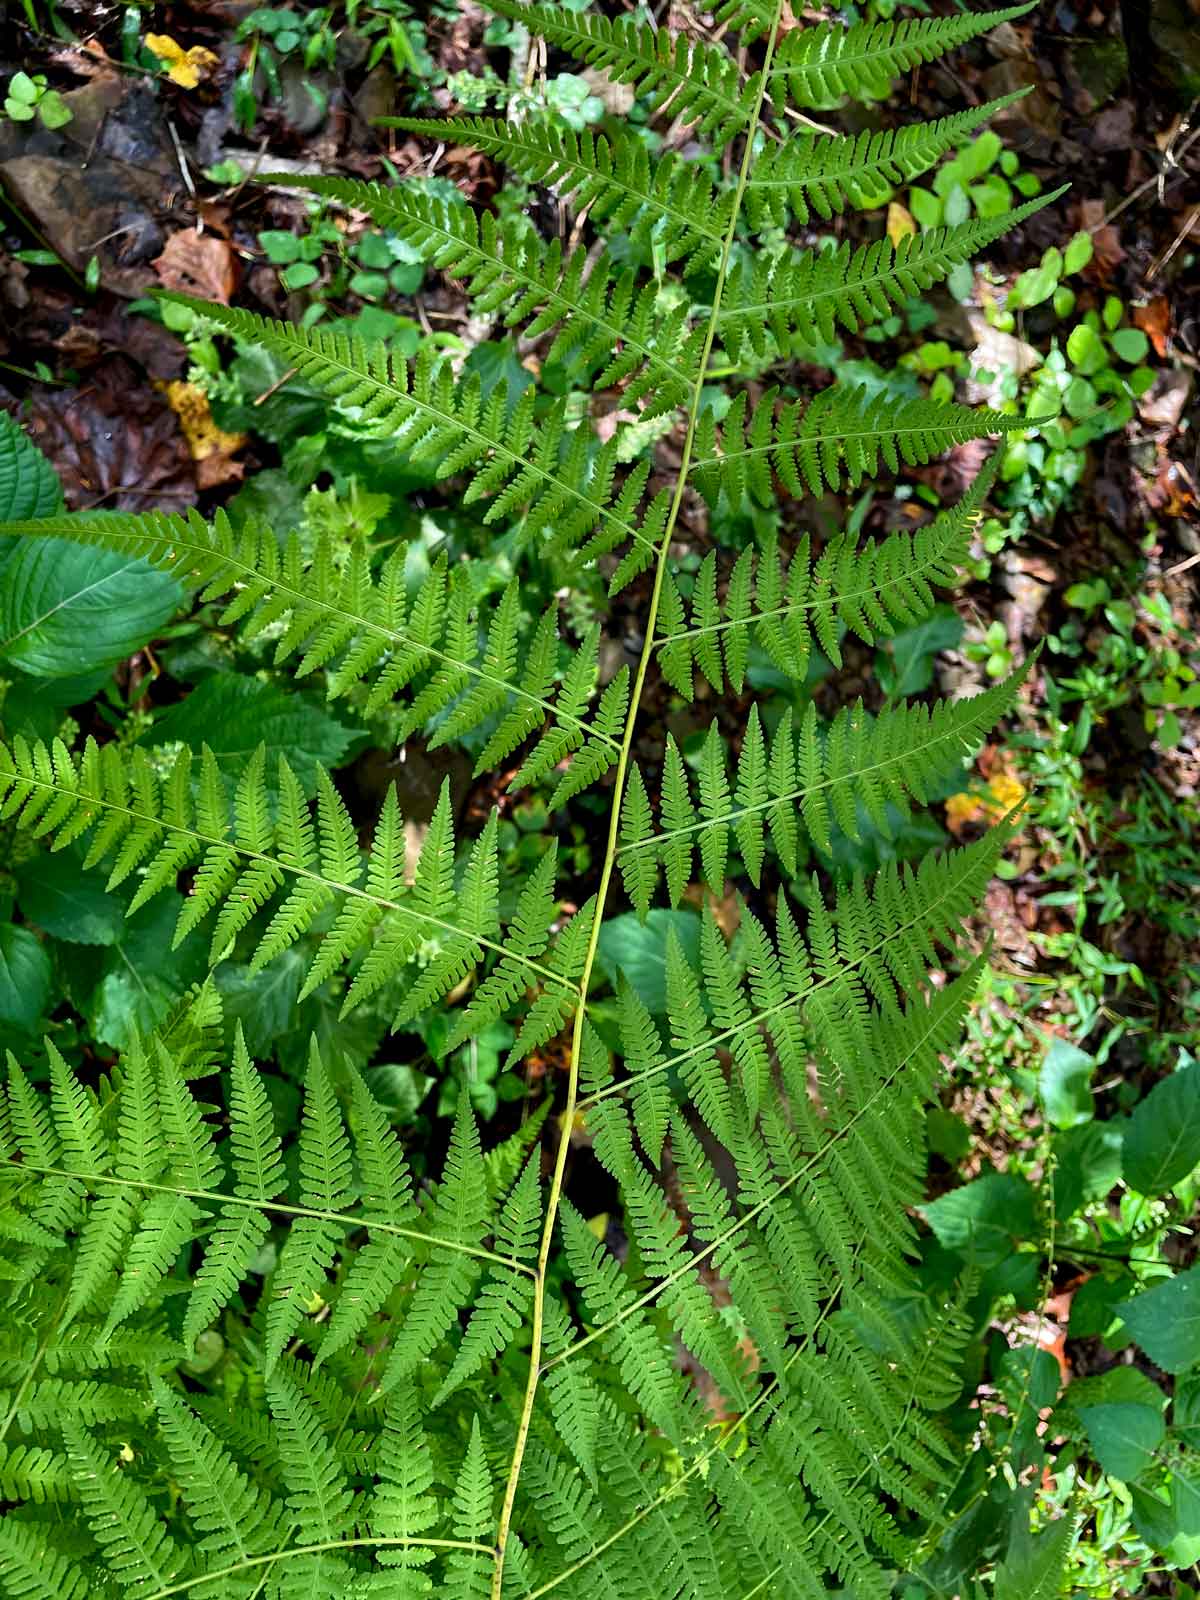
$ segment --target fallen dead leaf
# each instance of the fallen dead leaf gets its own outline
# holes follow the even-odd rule
[[[945,804],[946,825],[952,833],[958,838],[969,825],[983,823],[989,826],[995,825],[1026,797],[1026,789],[1013,772],[999,769],[988,780],[985,787],[972,791],[964,791],[948,798]]]
[[[172,82],[185,89],[193,89],[219,65],[219,58],[214,52],[202,46],[182,47],[170,35],[146,34],[144,44],[167,68],[167,75]]]
[[[1157,296],[1144,306],[1134,306],[1133,311],[1133,320],[1135,325],[1147,334],[1153,347],[1160,358],[1165,358],[1170,328],[1170,307],[1166,296]]]
[[[207,396],[199,386],[179,379],[162,386],[171,407],[178,417],[191,457],[197,465],[197,484],[200,489],[212,488],[222,483],[240,479],[244,471],[244,465],[231,458],[245,444],[247,436],[243,433],[228,433],[217,426],[212,417]]]
[[[1105,204],[1101,199],[1080,201],[1080,226],[1092,235],[1094,251],[1092,260],[1084,270],[1084,276],[1103,286],[1108,284],[1116,268],[1125,257],[1118,230],[1114,223],[1103,223]]]
[[[916,221],[910,212],[900,202],[892,201],[887,206],[886,228],[887,236],[894,249],[898,249],[902,240],[906,237],[914,236],[918,231]]]
[[[34,390],[28,414],[29,430],[35,442],[55,463],[68,505],[73,510],[96,507],[124,511],[183,511],[195,503],[196,473],[177,419],[163,395],[144,381],[133,362],[119,354],[100,361],[84,385],[76,389]]]
[[[1190,374],[1182,369],[1166,369],[1158,373],[1151,388],[1138,402],[1138,412],[1143,421],[1152,425],[1174,428],[1179,424],[1190,395],[1192,380]]]
[[[233,250],[226,240],[185,228],[170,236],[161,254],[151,263],[164,289],[228,304],[236,284]]]

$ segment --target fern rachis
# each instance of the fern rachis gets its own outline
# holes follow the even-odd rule
[[[980,31],[974,16],[851,29],[784,30],[780,0],[731,0],[720,9],[747,54],[592,13],[497,0],[493,8],[679,116],[732,159],[728,184],[678,159],[654,167],[637,141],[459,119],[452,131],[590,210],[595,242],[560,249],[416,191],[310,178],[297,186],[361,208],[459,278],[476,305],[574,359],[634,417],[610,436],[536,386],[514,404],[429,353],[409,365],[350,336],[206,307],[215,327],[275,349],[347,417],[433,469],[489,527],[520,523],[513,581],[480,601],[466,563],[440,562],[413,583],[405,559],[196,516],[67,517],[39,494],[16,499],[10,531],[113,548],[172,574],[242,639],[274,638],[275,658],[367,718],[387,713],[399,739],[462,744],[561,811],[591,790],[607,821],[595,893],[568,916],[552,839],[520,882],[501,884],[496,813],[462,848],[444,789],[410,871],[394,789],[366,848],[333,780],[254,758],[232,785],[205,749],[167,762],[113,746],[13,743],[0,753],[0,813],[50,849],[81,848],[138,907],[186,882],[176,941],[211,919],[210,966],[237,947],[254,971],[300,951],[308,993],[336,987],[344,1014],[385,1003],[394,1029],[443,1006],[447,1052],[514,1018],[513,1063],[570,1030],[545,1162],[537,1119],[486,1156],[464,1092],[439,1174],[416,1183],[400,1139],[359,1073],[313,1041],[296,1141],[280,1140],[267,1083],[239,1035],[227,1054],[211,985],[95,1082],[48,1047],[46,1073],[12,1062],[4,1125],[14,1308],[54,1372],[24,1377],[7,1417],[37,1442],[0,1459],[21,1505],[0,1524],[0,1570],[16,1595],[82,1592],[78,1566],[36,1506],[75,1494],[105,1564],[94,1592],[244,1594],[522,1596],[672,1592],[696,1600],[887,1590],[941,1516],[958,1457],[938,1418],[967,1329],[956,1296],[917,1305],[910,1264],[923,1171],[923,1107],[970,1000],[980,962],[940,988],[928,976],[957,943],[1010,831],[909,868],[828,883],[799,875],[804,841],[818,857],[924,802],[1013,701],[1024,673],[969,702],[774,717],[756,700],[734,742],[716,718],[691,771],[673,737],[657,762],[633,758],[654,676],[679,700],[753,684],[753,649],[798,686],[816,649],[838,666],[845,631],[870,644],[925,617],[960,567],[991,476],[926,529],[869,543],[763,540],[730,562],[713,548],[692,577],[674,559],[694,488],[714,507],[769,506],[926,461],[948,444],[1018,426],[1009,415],[789,387],[794,342],[881,317],[1023,215],[852,251],[762,247],[761,232],[861,205],[873,183],[933,162],[985,113],[863,141],[790,134],[785,112],[929,59]],[[600,565],[612,594],[641,579],[637,658],[600,682],[601,632],[528,600],[538,561]],[[643,921],[701,902],[694,955],[666,925],[662,1010],[607,965],[602,946],[622,888]],[[256,1384],[241,1412],[187,1387],[179,1368],[234,1305],[255,1348]],[[620,1196],[628,1252],[620,1260],[571,1202],[569,1136],[580,1130]],[[664,487],[638,427],[673,417],[679,449]],[[717,361],[768,381],[709,404]],[[741,881],[732,938],[714,915],[732,875]],[[113,1426],[137,1436],[132,1471],[115,1466]],[[63,1433],[51,1410],[68,1393],[83,1414]],[[179,1489],[166,1509],[155,1470]]]

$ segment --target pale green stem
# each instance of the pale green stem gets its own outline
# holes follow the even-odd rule
[[[505,1551],[540,1378],[547,1273],[576,1108],[587,998],[598,947],[606,899],[616,865],[621,808],[640,701],[654,648],[655,631],[669,552],[687,483],[708,363],[714,340],[740,208],[753,158],[754,144],[780,24],[783,0],[777,0],[752,113],[745,131],[745,144],[722,250],[708,325],[699,358],[674,493],[660,543],[645,631],[611,797],[607,841],[587,951],[579,983],[580,998],[575,1015],[562,1130],[548,1197],[538,1258],[531,1323],[531,1348],[525,1392],[499,1520],[491,1600],[501,1600]]]

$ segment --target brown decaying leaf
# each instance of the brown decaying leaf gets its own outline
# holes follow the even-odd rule
[[[112,356],[97,366],[86,384],[77,389],[35,390],[27,418],[32,439],[55,464],[70,509],[102,508],[129,511],[181,511],[194,504],[197,488],[195,471],[177,418],[162,395],[145,383],[134,364],[123,356]]]
[[[1161,358],[1166,358],[1171,319],[1169,302],[1165,296],[1160,295],[1151,300],[1148,304],[1135,306],[1132,313],[1134,324],[1146,333],[1156,353]]]
[[[163,390],[172,409],[178,417],[192,458],[196,465],[197,486],[201,489],[210,489],[231,481],[240,481],[244,473],[244,463],[234,460],[233,456],[245,444],[247,436],[243,433],[228,433],[217,426],[213,419],[206,394],[195,384],[177,380],[163,385]]]
[[[236,284],[235,261],[231,246],[225,240],[185,228],[169,237],[161,255],[151,263],[164,289],[228,304]]]

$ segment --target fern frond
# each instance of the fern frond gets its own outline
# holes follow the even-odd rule
[[[951,148],[975,129],[1029,91],[1017,91],[983,105],[930,122],[839,137],[808,133],[795,134],[779,145],[767,145],[758,158],[746,186],[745,205],[752,227],[786,226],[790,213],[798,224],[808,223],[811,211],[826,222],[849,207],[857,209],[874,205],[889,187],[907,182],[932,166]]]
[[[816,249],[794,250],[775,257],[762,253],[733,272],[717,323],[730,357],[739,363],[790,352],[794,343],[834,342],[839,324],[852,333],[891,314],[894,309],[947,278],[952,271],[1028,217],[1061,196],[1061,188],[998,217],[978,218],[953,226],[906,235],[895,246],[887,237],[855,247],[849,241]]]
[[[814,641],[836,667],[842,664],[841,635],[847,629],[869,645],[926,618],[936,603],[934,588],[955,585],[999,464],[994,455],[959,503],[914,533],[894,532],[878,543],[871,539],[860,548],[850,534],[835,535],[815,562],[805,535],[785,567],[773,534],[763,541],[762,551],[744,550],[730,574],[724,596],[719,596],[715,551],[704,557],[687,608],[671,575],[664,579],[661,634],[657,642],[660,667],[671,686],[690,701],[693,696],[693,671],[697,667],[716,690],[724,687],[724,674],[739,693],[744,683],[751,642],[757,643],[781,672],[803,684]]]
[[[327,538],[307,557],[295,533],[281,547],[273,531],[252,519],[236,534],[222,511],[210,526],[193,511],[187,517],[157,514],[65,517],[12,525],[24,537],[61,537],[142,557],[188,584],[208,601],[229,594],[221,619],[226,625],[241,624],[246,639],[277,629],[276,664],[296,658],[298,678],[325,668],[329,698],[350,697],[351,707],[372,715],[407,690],[412,698],[398,725],[399,738],[432,724],[431,749],[489,722],[497,723],[480,758],[480,770],[488,770],[548,721],[547,738],[558,738],[565,756],[588,741],[616,753],[612,737],[587,721],[585,714],[594,681],[597,641],[585,640],[573,661],[576,673],[590,671],[582,693],[555,694],[559,648],[555,607],[544,612],[530,640],[524,637],[516,585],[508,587],[491,616],[480,610],[460,569],[450,572],[444,558],[437,561],[411,600],[403,583],[407,548],[399,545],[376,577],[369,571],[361,547],[340,565]],[[350,694],[361,683],[369,688],[365,698]]]
[[[802,107],[824,106],[844,94],[864,94],[876,99],[884,95],[895,77],[915,66],[933,60],[989,30],[1029,13],[1034,0],[1022,4],[984,12],[966,12],[946,17],[926,17],[861,24],[848,28],[837,22],[788,32],[781,41],[771,79],[772,93],[785,94],[792,105]]]
[[[689,327],[686,306],[664,314],[639,284],[636,273],[617,264],[607,250],[596,256],[582,249],[541,248],[517,220],[498,220],[409,186],[387,187],[344,179],[286,175],[279,181],[363,211],[463,283],[479,315],[501,315],[506,326],[525,325],[527,337],[555,333],[543,359],[600,368],[592,382],[601,390],[620,383],[626,406],[644,400],[646,417],[661,415],[685,403],[698,361],[701,333]],[[554,130],[535,123],[510,124],[481,119],[440,122],[394,119],[410,131],[429,132],[488,150],[535,180],[554,184],[617,228],[627,223],[633,237],[664,234],[668,260],[680,255],[697,271],[707,264],[723,236],[707,226],[714,197],[704,193],[697,169],[664,161],[652,174],[645,146],[635,141]]]
[[[921,704],[896,707],[869,718],[860,705],[841,709],[824,730],[811,701],[796,733],[789,712],[781,720],[768,752],[756,707],[751,710],[731,792],[724,770],[723,746],[714,722],[703,748],[697,779],[699,794],[693,794],[681,759],[667,769],[678,777],[670,798],[671,826],[655,832],[651,811],[636,801],[623,807],[619,860],[630,898],[642,916],[649,910],[661,863],[666,865],[672,906],[680,903],[679,885],[693,881],[694,848],[699,845],[704,879],[716,894],[724,893],[727,850],[734,839],[751,882],[759,885],[768,833],[788,874],[796,873],[797,813],[816,847],[828,854],[835,824],[851,839],[860,839],[866,819],[886,838],[894,833],[890,807],[907,819],[913,803],[924,805],[935,788],[974,749],[1012,705],[1029,665],[979,695],[955,702],[939,701],[931,711]]]
[[[737,397],[719,428],[711,411],[704,412],[697,430],[696,484],[710,501],[738,505],[745,492],[764,505],[774,502],[773,473],[777,473],[788,493],[798,497],[857,484],[878,473],[881,462],[893,473],[905,466],[924,465],[955,443],[1009,433],[1035,425],[1038,420],[954,404],[941,404],[922,398],[898,401],[884,394],[868,399],[865,389],[833,386],[807,401],[787,401],[775,411],[778,390],[770,389],[760,398],[753,418],[747,424],[745,392]]]
[[[719,195],[702,167],[669,151],[653,157],[642,139],[619,128],[597,136],[586,129],[578,133],[564,126],[533,121],[516,123],[474,116],[440,121],[406,118],[388,119],[403,130],[471,146],[497,159],[528,180],[552,188],[614,232],[626,232],[634,243],[648,245],[653,234],[654,249],[664,263],[680,262],[685,274],[699,273],[716,263],[728,225],[731,196]]]
[[[448,790],[439,801],[444,828],[428,834],[412,889],[405,883],[401,827],[394,791],[390,791],[364,874],[354,827],[343,802],[323,769],[318,772],[317,839],[313,835],[299,782],[281,757],[278,775],[282,799],[276,824],[267,823],[269,807],[261,761],[246,768],[236,806],[231,808],[214,759],[204,751],[197,797],[193,800],[191,751],[184,750],[162,780],[146,755],[136,750],[124,760],[117,746],[89,743],[78,758],[57,741],[52,749],[16,739],[10,750],[0,745],[0,815],[15,816],[40,837],[52,833],[55,849],[93,828],[87,864],[117,855],[108,883],[113,888],[139,860],[143,877],[129,909],[134,912],[189,868],[196,868],[192,891],[177,919],[176,944],[213,911],[218,912],[210,952],[214,964],[255,913],[275,900],[277,907],[250,962],[257,972],[309,931],[318,913],[332,906],[341,910],[321,938],[303,993],[311,992],[366,946],[372,947],[344,1003],[349,1011],[396,974],[424,936],[442,940],[450,953],[421,990],[417,1010],[446,993],[490,950],[502,956],[497,993],[516,993],[520,973],[572,992],[573,982],[534,958],[546,947],[520,929],[505,943],[490,894],[472,891],[465,903],[477,920],[490,904],[492,912],[474,926],[460,926],[454,884],[443,871],[433,874],[433,860],[448,849]],[[465,887],[496,879],[495,830],[476,846]],[[411,993],[398,1014],[405,1021],[413,1011]]]
[[[649,29],[626,17],[613,21],[594,11],[580,12],[559,6],[528,4],[523,0],[496,0],[495,12],[521,24],[586,65],[603,70],[614,82],[631,85],[637,94],[646,96],[655,110],[670,101],[674,116],[698,119],[698,132],[719,148],[751,122],[759,85],[757,73],[743,82],[734,59],[722,49],[671,33],[667,28]]]
[[[115,742],[0,746],[0,819],[130,888],[135,912],[164,891],[182,902],[175,943],[208,924],[208,959],[299,971],[302,999],[336,987],[343,1009],[416,1029],[436,1058],[506,1036],[543,1088],[534,1116],[485,1156],[465,1075],[441,1173],[414,1162],[366,1077],[312,1043],[293,1144],[287,1085],[258,1071],[237,1029],[229,1056],[215,983],[107,1068],[47,1047],[32,1070],[13,1061],[0,1110],[0,1230],[21,1253],[3,1262],[16,1331],[0,1361],[9,1442],[0,1445],[0,1569],[16,1600],[190,1594],[213,1600],[483,1600],[892,1594],[956,1484],[960,1441],[934,1414],[954,1399],[976,1285],[939,1297],[921,1269],[925,1112],[986,958],[968,959],[973,912],[1015,822],[912,868],[796,883],[801,835],[837,864],[843,839],[889,834],[1012,704],[1022,673],[969,701],[769,716],[748,702],[732,741],[718,716],[692,762],[669,736],[656,767],[636,739],[655,655],[664,691],[689,699],[746,689],[754,650],[799,681],[817,648],[838,665],[845,631],[870,645],[920,621],[956,577],[995,469],[931,526],[859,546],[849,535],[782,555],[775,540],[674,573],[693,488],[735,512],[922,464],[949,444],[1034,425],[1033,419],[835,388],[811,400],[750,387],[753,374],[887,314],[1036,207],[891,244],[806,251],[764,233],[831,217],[926,168],[1008,99],[923,127],[837,137],[791,136],[787,101],[873,95],[888,77],[969,39],[1006,13],[803,31],[781,0],[714,0],[737,48],[673,34],[670,18],[491,0],[496,13],[636,96],[703,142],[662,156],[644,130],[564,133],[537,115],[402,125],[473,145],[573,209],[572,244],[546,244],[524,219],[475,216],[439,183],[381,186],[305,177],[295,187],[366,214],[463,285],[470,303],[573,375],[567,398],[495,384],[431,347],[411,364],[341,327],[297,328],[189,300],[210,327],[276,353],[374,447],[388,442],[505,536],[506,559],[549,569],[597,562],[613,594],[650,569],[648,608],[605,645],[601,619],[562,634],[556,605],[529,607],[524,573],[498,588],[447,554],[411,583],[405,550],[195,516],[66,516],[34,486],[5,530],[120,553],[171,575],[226,627],[404,739],[473,748],[480,773],[505,767],[560,809],[608,812],[595,886],[559,883],[556,838],[547,830],[519,882],[502,876],[499,808],[464,842],[444,784],[413,864],[396,789],[389,789],[369,843],[329,773],[251,757],[234,779],[206,748],[172,760]],[[637,943],[607,921],[615,866],[644,918],[665,875],[670,904],[697,903],[696,919],[664,913],[659,994],[635,987]],[[584,1219],[572,1149],[586,1144],[606,1211]],[[214,1326],[239,1341],[235,1364],[202,1371]],[[593,429],[583,398],[600,387],[619,407]],[[729,405],[710,388],[724,370],[751,374]],[[731,866],[756,886],[752,905],[726,895]],[[13,430],[0,418],[0,513]],[[622,641],[637,663],[610,671]]]
[[[112,1451],[105,1452],[78,1422],[68,1418],[64,1426],[72,1468],[91,1530],[103,1554],[104,1562],[123,1593],[138,1598],[168,1588],[190,1565],[185,1554],[170,1536],[146,1495],[124,1470]]]
[[[504,386],[497,387],[485,402],[477,379],[456,383],[449,366],[435,350],[422,353],[410,367],[381,344],[370,345],[336,332],[273,321],[242,310],[172,297],[216,322],[229,333],[276,352],[317,389],[392,440],[416,462],[434,462],[441,479],[465,472],[471,480],[461,499],[468,505],[487,499],[484,521],[489,524],[523,509],[527,537],[555,524],[555,547],[580,549],[584,560],[628,543],[627,558],[640,572],[653,563],[666,506],[657,496],[640,514],[638,509],[649,468],[632,471],[615,500],[611,493],[619,445],[616,438],[595,452],[589,431],[573,427],[565,400],[535,418],[535,390],[526,390],[508,417]]]
[[[0,1521],[0,1576],[12,1600],[83,1600],[91,1593],[88,1574],[56,1550],[48,1537],[49,1531],[44,1524],[23,1522],[10,1515]]]

